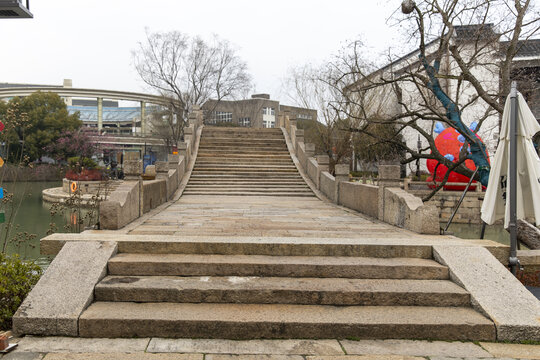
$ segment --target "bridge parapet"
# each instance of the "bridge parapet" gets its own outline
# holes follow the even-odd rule
[[[110,194],[109,199],[100,203],[100,225],[102,229],[116,230],[120,229],[139,217],[162,204],[174,198],[176,193],[180,190],[184,177],[189,176],[188,165],[193,163],[197,152],[196,150],[199,142],[202,116],[196,115],[195,121],[186,128],[187,132],[184,141],[178,145],[179,154],[169,154],[167,161],[156,162],[155,169],[156,176],[155,180],[142,180],[142,160],[125,160],[124,165],[124,171],[127,179],[114,191]]]
[[[379,165],[379,180],[377,185],[363,184],[349,181],[349,164],[335,164],[335,176],[329,173],[329,157],[325,155],[314,156],[315,145],[308,143],[304,143],[304,131],[296,128],[296,120],[285,116],[284,120],[286,136],[290,141],[290,150],[301,173],[314,192],[337,204],[342,205],[396,226],[424,234],[439,234],[438,212],[435,206],[422,203],[420,198],[400,189],[400,177],[399,166],[385,165]]]

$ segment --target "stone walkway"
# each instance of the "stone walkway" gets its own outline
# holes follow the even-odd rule
[[[262,236],[335,237],[346,238],[385,237],[402,237],[412,233],[361,215],[357,212],[326,203],[315,197],[232,196],[196,196],[185,195],[164,210],[152,216],[130,231],[130,234],[174,235]]]
[[[96,339],[53,337],[36,337],[28,336],[21,339],[11,339],[19,344],[16,350],[4,356],[0,355],[1,360],[99,360],[104,359],[167,360],[171,359],[184,360],[327,360],[415,360],[428,359],[432,360],[473,359],[540,359],[540,345],[523,345],[519,344],[428,341],[392,340],[261,340],[240,341],[225,340],[148,338],[134,339]]]

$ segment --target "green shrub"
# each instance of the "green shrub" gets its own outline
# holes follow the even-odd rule
[[[83,157],[82,158],[78,157],[71,157],[69,158],[68,159],[68,163],[69,167],[73,170],[80,171],[82,168],[90,170],[98,168],[98,167],[97,163],[93,160],[89,158]]]
[[[0,253],[0,329],[6,330],[11,328],[12,324],[12,318],[15,312],[22,302],[39,279],[42,273],[42,269],[34,262],[21,260],[18,255],[8,255]]]

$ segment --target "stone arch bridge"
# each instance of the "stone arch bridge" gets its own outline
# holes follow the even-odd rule
[[[156,164],[156,180],[140,181],[140,159],[127,164],[127,178],[100,207],[102,225],[112,230],[86,231],[80,234],[54,234],[42,239],[41,251],[57,257],[14,316],[14,332],[25,334],[94,337],[167,337],[252,339],[257,338],[391,338],[463,340],[540,340],[540,306],[536,300],[502,264],[508,259],[508,248],[490,241],[466,240],[432,234],[429,208],[401,189],[391,167],[382,171],[379,186],[350,183],[342,166],[337,168],[335,177],[328,173],[327,158],[313,156],[313,147],[303,142],[301,130],[289,118],[280,118],[282,129],[254,129],[203,127],[200,116],[195,114],[190,120],[181,154]]]

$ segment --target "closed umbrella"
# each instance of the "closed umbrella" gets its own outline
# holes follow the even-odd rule
[[[516,111],[517,121],[516,158],[517,180],[516,191],[516,211],[517,219],[534,218],[537,224],[540,223],[540,162],[531,138],[540,130],[540,126],[521,94],[517,92]],[[506,100],[502,121],[500,140],[492,165],[485,197],[482,206],[482,220],[491,225],[496,221],[504,217],[504,227],[507,228],[510,218],[510,205],[508,188],[510,184],[510,142],[511,94]]]
[[[540,129],[540,125],[532,113],[521,94],[517,93],[516,109],[517,121],[517,144],[516,167],[517,171],[516,202],[516,211],[517,219],[534,218],[537,224],[540,223],[540,160],[532,142],[532,138]],[[510,177],[510,141],[511,95],[509,95],[505,104],[500,135],[500,140],[490,172],[490,177],[481,210],[481,217],[484,222],[491,224],[504,217],[504,227],[508,228],[510,217],[510,205],[508,189]]]

